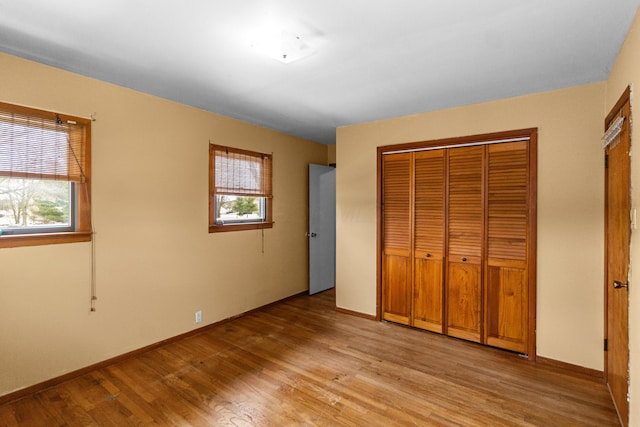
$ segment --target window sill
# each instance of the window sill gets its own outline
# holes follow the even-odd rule
[[[82,242],[86,242],[91,241],[92,236],[92,232],[67,232],[63,233],[49,233],[35,234],[13,235],[4,235],[0,236],[0,248],[5,248],[29,246],[34,246],[69,243]]]
[[[222,225],[209,225],[209,233],[236,231],[247,230],[273,228],[273,222],[259,222],[255,223],[234,223]]]

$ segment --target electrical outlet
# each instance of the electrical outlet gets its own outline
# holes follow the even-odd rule
[[[201,323],[202,321],[202,312],[203,311],[199,310],[195,312],[195,323]]]

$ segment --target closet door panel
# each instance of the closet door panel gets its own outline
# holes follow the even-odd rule
[[[487,344],[523,353],[527,352],[528,326],[528,274],[527,265],[529,194],[528,146],[526,142],[515,142],[488,146],[487,227],[486,295],[486,320],[485,339]]]
[[[522,353],[526,352],[526,342],[522,338],[527,336],[527,291],[528,287],[526,269],[523,262],[505,263],[499,266],[489,266],[487,272],[487,344],[498,347]]]
[[[449,190],[448,255],[452,258],[464,258],[474,257],[478,258],[482,257],[484,207],[482,202],[483,190],[483,159],[484,147],[477,147],[458,148],[449,150]]]
[[[524,142],[491,145],[488,149],[488,259],[505,259],[526,261],[527,257],[528,203],[528,159],[527,146]]]
[[[415,280],[414,295],[413,326],[428,330],[433,332],[442,333],[443,313],[443,288],[442,261],[441,257],[436,258],[421,259],[417,257],[415,259],[414,282]]]
[[[415,153],[414,212],[415,229],[414,249],[413,326],[439,333],[443,333],[443,268],[445,212],[445,175],[445,150],[435,150]]]
[[[393,250],[387,250],[384,255],[383,278],[384,285],[383,292],[384,308],[383,319],[407,325],[409,325],[411,285],[411,268],[408,254],[401,252],[396,255]]]
[[[411,153],[383,155],[382,207],[383,217],[382,259],[383,319],[409,325],[411,308],[411,283],[412,273],[411,262],[412,222],[412,211],[413,207],[411,186],[413,171]]]
[[[446,294],[447,326],[447,334],[473,341],[481,342],[482,333],[482,253],[484,234],[484,214],[483,191],[484,146],[449,149],[448,176],[448,236]]]
[[[448,335],[480,343],[482,318],[481,313],[482,296],[481,295],[481,268],[480,264],[472,264],[453,262],[449,262],[449,266],[447,284],[447,327]]]

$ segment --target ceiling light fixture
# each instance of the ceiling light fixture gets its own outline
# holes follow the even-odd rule
[[[258,31],[254,34],[250,43],[251,47],[257,50],[267,56],[286,64],[308,57],[315,53],[316,51],[307,38],[300,30],[284,29],[278,26],[273,25],[264,28]]]

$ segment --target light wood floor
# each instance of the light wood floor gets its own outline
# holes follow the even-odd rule
[[[372,321],[335,312],[333,291],[311,297],[303,296],[259,311],[141,355],[89,373],[76,379],[0,407],[0,426],[124,426],[128,425],[225,426],[393,426],[397,425],[482,426],[515,425],[534,426],[616,426],[617,418],[605,385],[599,379],[558,369],[547,365],[536,365],[514,354],[392,324]]]

